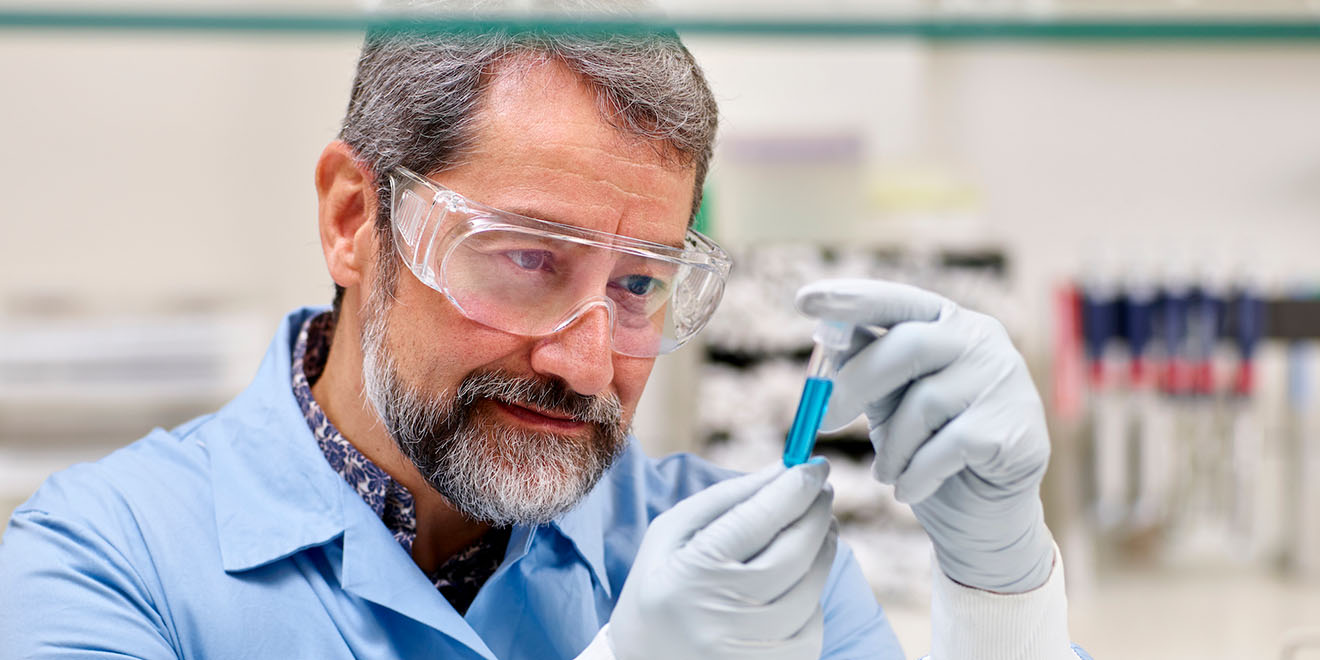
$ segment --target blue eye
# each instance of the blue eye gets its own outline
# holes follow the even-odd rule
[[[639,297],[644,297],[650,295],[662,286],[662,283],[656,278],[643,275],[630,275],[619,279],[618,284],[630,294]]]
[[[539,270],[548,269],[550,265],[552,255],[548,251],[538,250],[514,250],[505,253],[509,260],[520,268],[527,270]]]

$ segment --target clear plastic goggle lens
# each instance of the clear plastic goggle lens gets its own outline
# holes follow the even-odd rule
[[[403,169],[392,176],[395,244],[401,256],[421,281],[445,294],[468,319],[514,334],[541,336],[558,332],[595,307],[604,306],[610,315],[614,351],[646,358],[674,350],[702,329],[718,304],[730,265],[726,254],[707,238],[689,230],[683,249],[643,242],[636,239],[528,218],[479,205]]]

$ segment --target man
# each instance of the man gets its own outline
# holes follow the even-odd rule
[[[900,647],[846,547],[836,543],[824,462],[734,477],[688,455],[652,461],[625,432],[656,357],[682,344],[704,325],[720,296],[728,257],[687,226],[698,204],[716,123],[714,102],[697,66],[677,40],[659,35],[597,39],[493,33],[369,37],[340,139],[327,146],[315,167],[321,241],[337,293],[332,310],[302,309],[285,319],[252,385],[221,411],[148,437],[100,461],[57,474],[14,514],[0,550],[0,657],[190,657],[701,658],[901,658]],[[862,330],[839,376],[827,426],[867,414],[877,449],[875,473],[913,505],[937,552],[934,658],[1069,658],[1061,566],[1041,515],[1038,488],[1049,450],[1038,398],[1002,327],[931,294],[880,282],[835,280],[806,287],[797,303],[809,315],[890,330],[883,338]]]

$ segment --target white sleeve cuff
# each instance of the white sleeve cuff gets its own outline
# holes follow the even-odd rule
[[[1063,565],[1059,550],[1055,545],[1053,569],[1046,583],[1035,590],[1019,594],[1000,594],[963,586],[946,576],[936,562],[934,568],[932,602],[932,646],[929,660],[1076,660],[1078,656],[1071,649],[1067,624],[1067,606]]]
[[[607,634],[608,634],[609,623],[607,622],[600,630],[590,644],[574,660],[616,660],[609,642]]]

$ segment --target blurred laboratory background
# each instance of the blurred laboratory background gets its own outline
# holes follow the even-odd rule
[[[796,287],[823,276],[880,277],[925,286],[1002,320],[1030,364],[1049,411],[1055,453],[1044,488],[1047,516],[1066,559],[1072,636],[1098,659],[1320,658],[1320,134],[1320,3],[1313,0],[826,0],[816,3],[673,0],[661,3],[710,78],[723,115],[701,223],[737,260],[722,308],[699,342],[660,360],[633,428],[649,452],[693,451],[731,468],[752,469],[777,458],[800,392],[812,326],[791,307]],[[0,127],[5,153],[0,171],[0,515],[6,516],[51,473],[218,407],[248,383],[282,315],[297,305],[329,303],[332,293],[317,239],[312,167],[346,107],[367,1],[303,0],[279,4],[133,0],[83,4],[0,1]],[[837,516],[911,658],[929,650],[930,546],[908,509],[868,476],[870,447],[861,425],[822,439],[818,449],[832,458]]]

